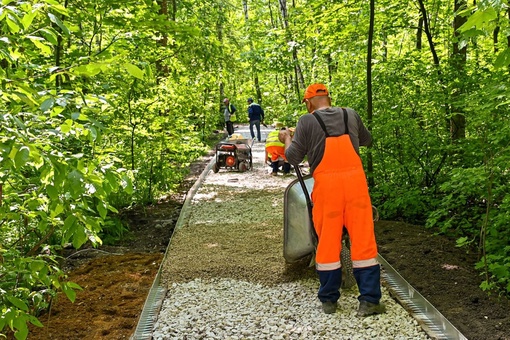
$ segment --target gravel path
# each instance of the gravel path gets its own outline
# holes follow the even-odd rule
[[[222,169],[216,174],[210,171],[195,195],[189,207],[189,217],[182,227],[175,231],[162,266],[162,281],[168,289],[153,330],[153,339],[408,339],[425,339],[429,338],[414,319],[397,303],[392,299],[383,287],[383,301],[387,306],[387,313],[362,319],[355,316],[358,305],[356,288],[342,291],[337,313],[329,315],[323,313],[317,297],[318,282],[314,270],[305,264],[287,265],[282,256],[283,233],[283,196],[285,188],[296,176],[269,176],[270,167],[264,164],[264,143],[254,143],[253,148],[253,169],[243,173]],[[246,127],[238,131],[248,136]],[[263,140],[269,130],[263,129]]]

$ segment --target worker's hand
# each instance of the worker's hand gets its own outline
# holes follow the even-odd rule
[[[289,130],[287,129],[281,129],[279,132],[278,137],[280,141],[280,142],[285,143],[286,140],[292,138]]]

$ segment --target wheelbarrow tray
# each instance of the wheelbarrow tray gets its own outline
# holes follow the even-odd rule
[[[286,189],[284,195],[284,234],[283,255],[287,263],[291,263],[296,262],[313,253],[315,248],[313,241],[313,231],[309,215],[305,194],[297,178],[289,184]],[[311,174],[303,177],[307,190],[311,194],[313,188],[314,180]]]
[[[286,262],[291,263],[296,262],[305,257],[312,254],[315,249],[313,236],[314,232],[312,224],[310,220],[305,194],[298,178],[289,184],[286,189],[284,195],[284,235],[283,254]],[[310,197],[313,189],[314,179],[310,174],[302,177]],[[373,220],[379,221],[379,213],[375,206],[372,206]],[[350,261],[350,254],[348,257],[342,254],[342,262]],[[342,253],[350,247],[342,247]],[[344,232],[344,242],[347,237]]]

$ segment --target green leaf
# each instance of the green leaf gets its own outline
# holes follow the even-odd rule
[[[79,249],[87,240],[87,235],[85,232],[84,228],[80,225],[73,231],[72,236],[72,243],[74,248]]]
[[[79,76],[90,76],[88,77],[94,76],[100,73],[102,69],[101,70],[101,65],[92,63],[90,63],[90,64],[78,66],[79,67],[74,67],[71,69],[71,73],[72,73]]]
[[[463,32],[475,27],[479,29],[483,28],[487,23],[497,18],[497,12],[492,8],[488,8],[483,10],[478,10],[470,16],[467,20],[459,29],[460,32]]]
[[[12,20],[8,17],[7,16],[6,21],[11,33],[18,33],[20,31],[20,27]]]
[[[500,52],[496,59],[494,66],[497,68],[501,68],[510,65],[510,48],[509,50],[508,48],[501,52]]]
[[[32,11],[34,12],[29,12],[24,15],[21,21],[25,31],[28,30],[28,29],[32,23],[34,18],[36,17],[37,13],[36,11]]]
[[[83,290],[83,288],[79,285],[77,283],[71,282],[67,282],[67,286],[74,289]]]
[[[57,216],[63,212],[64,210],[64,206],[62,204],[58,203],[55,208],[51,211],[51,216],[53,217]]]
[[[62,290],[68,298],[70,301],[74,303],[76,298],[76,292],[70,287],[66,284],[62,284]]]
[[[7,300],[13,304],[13,305],[19,309],[24,311],[28,311],[28,307],[26,303],[20,299],[13,296],[8,295],[7,298]]]
[[[105,206],[104,202],[99,202],[96,207],[100,215],[103,219],[105,219],[107,214],[107,210]]]
[[[29,148],[25,146],[22,146],[17,152],[14,160],[15,162],[15,166],[18,170],[19,169],[27,163],[29,159],[30,151],[29,153]]]
[[[142,80],[144,79],[144,71],[143,71],[135,65],[134,65],[130,63],[125,63],[124,66],[128,73],[134,77],[139,79]]]
[[[59,45],[58,44],[58,38],[56,33],[53,29],[49,28],[43,28],[39,30],[39,31],[44,38],[49,42],[55,46]]]
[[[54,0],[45,0],[43,1],[49,4],[50,4],[52,9],[64,15],[68,15],[68,13],[67,9],[58,2]]]
[[[98,134],[96,128],[92,126],[89,127],[90,134],[89,137],[90,135],[90,140],[93,142],[97,140]]]
[[[40,109],[43,112],[45,112],[51,109],[53,106],[55,102],[53,98],[48,98],[41,104]]]
[[[26,314],[22,316],[24,317],[19,316],[13,321],[14,326],[17,330],[14,335],[17,340],[24,340],[27,338],[28,334],[28,328],[26,322],[28,318]]]
[[[74,225],[77,219],[74,215],[71,215],[67,217],[64,222],[64,228],[68,230]]]
[[[36,47],[40,50],[42,54],[46,56],[50,56],[52,53],[51,48],[42,42],[38,40],[41,38],[37,37],[30,36],[28,37]]]
[[[44,327],[44,326],[36,317],[32,315],[28,315],[28,320],[29,318],[30,323],[38,327]]]
[[[123,188],[126,193],[131,194],[135,191],[134,190],[132,182],[130,178],[124,175],[123,177],[122,175],[122,180],[121,184]]]
[[[48,185],[46,188],[47,193],[49,197],[53,200],[57,200],[59,195],[58,190],[52,185]]]
[[[71,130],[72,126],[72,121],[68,120],[66,120],[66,122],[60,126],[60,128],[63,133],[67,133]]]
[[[45,262],[41,260],[34,260],[29,263],[29,266],[32,271],[36,271],[37,272],[42,270],[45,266]]]
[[[48,13],[48,16],[50,20],[51,21],[56,24],[57,24],[64,34],[65,36],[69,36],[70,35],[70,31],[58,17],[51,13]]]

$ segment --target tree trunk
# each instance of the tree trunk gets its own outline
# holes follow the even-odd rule
[[[509,0],[507,4],[508,4],[507,9],[507,15],[510,22],[510,0]],[[507,47],[510,48],[510,35],[507,35]]]
[[[422,43],[423,27],[423,23],[424,21],[422,16],[419,18],[417,31],[416,48],[417,50],[421,50],[422,48]]]
[[[467,20],[468,18],[457,15],[454,17],[453,28],[454,28],[453,51],[450,61],[452,68],[452,72],[455,72],[459,77],[463,77],[465,74],[465,68],[467,57],[467,46],[460,47],[458,40],[460,36],[458,30]],[[465,131],[466,121],[463,109],[455,106],[455,104],[452,104],[452,116],[450,120],[450,132],[452,141],[454,141],[465,137]],[[466,0],[454,0],[454,12],[457,13],[461,8],[466,7]],[[463,90],[460,84],[462,82],[457,82],[458,86],[453,91],[452,98],[452,102],[456,102],[455,98],[462,94]]]
[[[427,18],[427,13],[424,4],[423,0],[418,0],[420,8],[421,16],[423,20],[423,28],[427,38],[429,45],[430,50],[432,54],[434,63],[438,67],[440,62],[439,63],[439,58],[435,49],[435,48],[432,36]],[[439,66],[438,68],[438,73],[440,74]]]
[[[159,14],[164,16],[168,19],[168,7],[167,0],[158,0],[157,3],[158,3],[160,7]],[[166,65],[165,66],[161,60],[157,60],[156,63],[156,68],[158,72],[159,73],[163,76],[167,76],[169,73],[168,67]],[[158,43],[162,48],[163,53],[165,53],[166,48],[168,45],[168,36],[166,32],[159,32],[159,33],[162,37],[158,42]],[[175,0],[174,1],[174,6],[175,4]],[[174,16],[175,18],[175,14],[174,12]]]
[[[300,99],[300,88],[305,88],[305,83],[301,68],[300,68],[298,56],[296,47],[294,45],[292,48],[292,54],[294,69],[294,85],[296,93],[297,98]],[[287,4],[286,0],[279,0],[281,14],[283,26],[285,30],[288,43],[292,42],[292,34],[289,27],[288,18]]]
[[[373,43],[375,3],[373,2],[376,0],[370,0],[370,9],[369,30],[368,35],[367,58],[367,71],[366,69],[367,77],[367,127],[370,132],[372,129],[373,109],[372,76],[372,53]],[[367,166],[368,182],[370,187],[375,186],[373,175],[373,163],[372,154],[369,150],[367,157]]]
[[[172,19],[175,23],[176,20],[176,16],[177,8],[176,0],[172,0]]]
[[[436,69],[440,85],[443,89],[445,101],[444,107],[445,107],[445,121],[446,129],[449,129],[450,125],[450,121],[449,116],[451,111],[448,103],[446,100],[448,97],[447,87],[444,80],[440,67],[440,62],[433,40],[432,34],[430,30],[428,18],[427,13],[423,0],[418,0],[419,5],[420,9],[421,18],[423,19],[423,30],[426,36]]]
[[[249,40],[250,56],[250,60],[252,76],[256,94],[257,94],[257,102],[262,106],[262,92],[260,88],[260,85],[258,76],[258,72],[256,67],[256,63],[254,59],[254,53],[253,40],[250,36],[248,39]],[[248,5],[247,0],[243,0],[243,7],[245,19],[246,27],[250,27],[249,17],[248,10]]]
[[[56,29],[62,33],[57,36],[57,45],[55,48],[55,66],[60,69],[61,63],[61,58],[63,47],[63,35],[61,30],[58,26],[54,24],[55,28]],[[62,84],[62,76],[61,74],[57,74],[55,78],[55,84],[56,88],[60,88]],[[63,7],[67,8],[68,6],[68,0],[66,0]],[[61,19],[64,20],[64,18]]]

